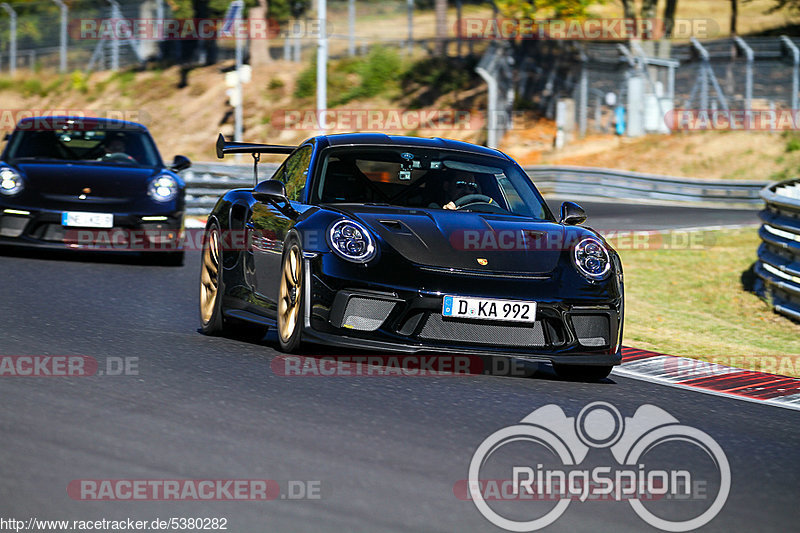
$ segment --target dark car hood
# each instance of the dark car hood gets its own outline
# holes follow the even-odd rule
[[[27,188],[46,196],[78,196],[87,188],[91,189],[90,196],[95,197],[115,198],[140,196],[146,193],[148,180],[157,173],[159,169],[93,164],[67,163],[40,163],[26,162],[15,165],[24,173]]]
[[[508,272],[550,273],[556,268],[563,246],[565,227],[555,223],[519,217],[472,212],[431,209],[417,209],[339,204],[334,208],[365,224],[386,243],[405,258],[413,263],[435,267]]]

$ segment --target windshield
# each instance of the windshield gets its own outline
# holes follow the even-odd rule
[[[11,138],[5,158],[11,162],[18,160],[53,160],[141,167],[157,167],[161,162],[153,142],[147,132],[126,130],[61,130],[39,130],[25,131],[17,130]]]
[[[343,147],[327,149],[322,158],[321,174],[313,191],[312,201],[323,203],[366,203],[405,207],[458,210],[525,216],[550,221],[551,217],[542,199],[526,175],[511,162],[503,159],[453,151],[403,147]]]

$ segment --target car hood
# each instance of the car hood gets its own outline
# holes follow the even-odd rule
[[[89,194],[94,197],[129,197],[146,194],[148,180],[158,173],[158,169],[148,168],[136,168],[121,166],[59,162],[58,164],[50,163],[20,163],[15,165],[24,175],[27,186],[43,195],[66,196],[80,196],[86,188],[91,190]]]
[[[368,226],[381,240],[410,262],[431,267],[510,272],[549,273],[556,268],[564,246],[566,229],[563,225],[520,217],[473,212],[430,209],[418,209],[338,204],[336,209]]]

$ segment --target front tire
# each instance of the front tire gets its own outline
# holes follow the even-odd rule
[[[303,269],[302,252],[296,239],[290,238],[284,248],[278,296],[277,311],[278,337],[280,348],[283,352],[291,353],[297,350],[300,344],[303,302]]]
[[[207,335],[217,335],[222,333],[224,324],[222,313],[222,296],[224,289],[222,278],[222,267],[220,242],[220,231],[217,223],[212,223],[205,232],[203,242],[200,287],[200,296],[199,307],[202,332]]]

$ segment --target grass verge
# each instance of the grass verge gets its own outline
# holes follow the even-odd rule
[[[744,288],[743,281],[756,257],[756,251],[760,241],[755,227],[749,229],[700,232],[686,245],[676,246],[671,249],[619,249],[625,271],[626,305],[624,344],[639,348],[744,368],[800,377],[800,325],[773,312],[767,303]],[[687,243],[685,239],[672,239],[673,246]]]

